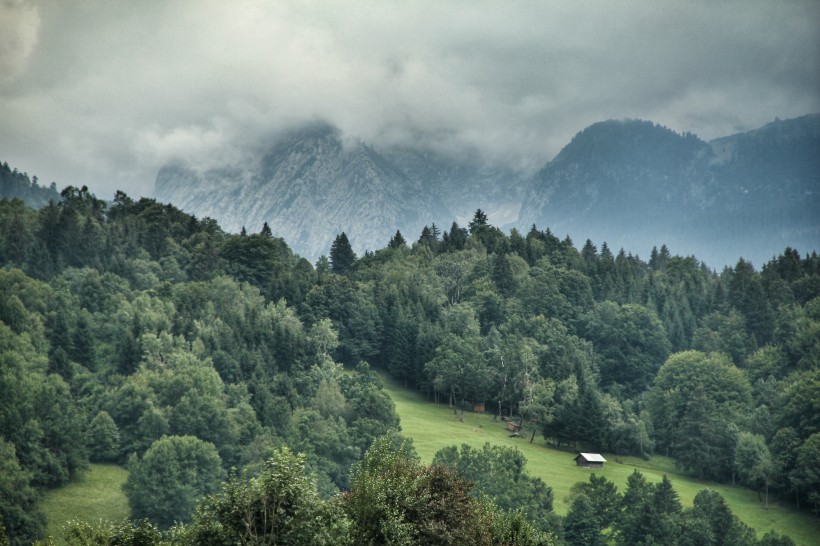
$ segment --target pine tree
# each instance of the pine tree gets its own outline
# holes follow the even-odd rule
[[[472,220],[468,226],[471,234],[478,232],[487,227],[488,223],[488,216],[481,209],[477,209]]]
[[[348,272],[353,265],[356,259],[356,255],[353,250],[345,232],[343,232],[335,238],[330,250],[330,260],[333,273],[342,274]]]
[[[388,246],[393,249],[395,249],[406,246],[406,240],[398,229],[396,233],[390,240]]]
[[[433,224],[432,222],[430,229],[431,234],[434,242],[438,241],[441,235],[441,233],[439,229],[434,222]]]

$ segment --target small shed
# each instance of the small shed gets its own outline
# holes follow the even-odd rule
[[[594,453],[579,453],[575,458],[576,465],[579,466],[589,468],[602,468],[604,463],[606,462],[605,458],[602,455]]]

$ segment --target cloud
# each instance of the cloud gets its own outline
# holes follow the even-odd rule
[[[473,153],[529,171],[544,164],[585,125],[607,118],[639,117],[711,138],[759,126],[777,116],[785,118],[820,110],[820,31],[818,2],[657,2],[646,0],[623,2],[458,1],[340,2],[284,2],[192,0],[133,2],[82,1],[0,2],[0,66],[5,77],[0,83],[0,159],[62,185],[85,183],[106,197],[119,187],[133,193],[150,193],[155,173],[163,163],[178,157],[202,165],[245,158],[249,151],[265,148],[278,133],[302,122],[321,119],[337,125],[346,133],[378,145],[401,144],[433,147],[452,153]]]
[[[5,82],[13,81],[19,76],[36,45],[40,24],[40,20],[37,8],[15,0],[0,0],[0,81]]]

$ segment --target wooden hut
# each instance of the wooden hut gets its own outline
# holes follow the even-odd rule
[[[605,458],[602,455],[593,453],[579,453],[574,459],[577,466],[589,468],[602,468],[604,463],[606,462]]]

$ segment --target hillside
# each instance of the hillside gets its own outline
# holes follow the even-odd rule
[[[125,492],[131,515],[165,530],[178,520],[203,531],[193,515],[203,496],[217,493],[232,467],[258,477],[273,456],[288,460],[295,452],[294,473],[314,475],[304,494],[346,501],[362,458],[397,460],[390,447],[400,445],[396,408],[374,369],[434,400],[451,404],[461,417],[478,403],[500,416],[524,421],[554,445],[631,457],[669,456],[685,474],[718,483],[738,482],[765,504],[786,503],[807,511],[817,510],[820,486],[814,469],[820,449],[820,423],[817,419],[820,313],[820,260],[787,247],[758,271],[743,259],[719,274],[692,258],[676,256],[663,246],[645,260],[589,242],[578,248],[548,231],[502,232],[479,209],[466,225],[437,232],[428,226],[421,242],[409,246],[396,235],[392,244],[357,258],[341,250],[313,266],[272,233],[229,234],[210,218],[197,219],[171,205],[118,192],[109,204],[82,188],[65,187],[57,201],[35,211],[18,200],[0,199],[0,334],[0,512],[6,532],[18,546],[42,536],[47,526],[38,498],[43,491],[73,482],[90,463],[128,464]],[[668,525],[662,529],[641,522],[619,538],[621,545],[650,539],[667,544],[726,501],[713,495],[694,499],[692,511],[682,508],[664,481],[646,484],[643,499],[665,494]],[[567,510],[568,521],[589,521],[579,514],[601,499],[591,492]],[[722,511],[744,544],[758,546],[751,530],[726,509]],[[560,526],[550,504],[540,507],[538,528],[548,532]],[[626,513],[650,519],[656,516],[634,504]],[[509,509],[533,501],[503,496]],[[452,479],[452,495],[465,494],[465,485]],[[419,467],[417,471],[433,477],[441,470]],[[536,492],[547,487],[528,480]]]
[[[17,198],[21,200],[28,206],[34,208],[40,208],[46,204],[51,200],[56,201],[60,199],[59,193],[56,189],[56,184],[53,183],[48,187],[40,185],[36,176],[30,179],[27,173],[22,173],[10,167],[7,162],[3,162],[0,166],[0,198],[5,198],[12,199]]]
[[[603,469],[594,471],[576,466],[572,458],[577,454],[569,450],[557,450],[549,446],[539,434],[533,443],[528,442],[526,433],[520,438],[511,438],[504,423],[487,414],[467,413],[462,423],[447,406],[431,403],[418,393],[403,388],[385,375],[386,389],[394,401],[401,420],[403,433],[413,440],[415,447],[425,462],[430,462],[437,451],[451,445],[467,444],[478,448],[486,442],[513,447],[521,451],[527,459],[527,472],[542,479],[554,489],[556,512],[564,516],[570,508],[570,489],[574,484],[587,480],[590,473],[597,473],[614,482],[622,492],[629,476],[636,469],[652,482],[659,483],[665,473],[670,477],[685,506],[690,506],[696,494],[704,488],[716,490],[724,497],[734,513],[756,530],[760,537],[772,529],[790,536],[800,545],[816,544],[820,531],[820,521],[783,505],[772,505],[766,511],[755,493],[745,488],[692,479],[676,469],[673,461],[657,456],[646,460],[634,457],[605,454],[608,462]]]

